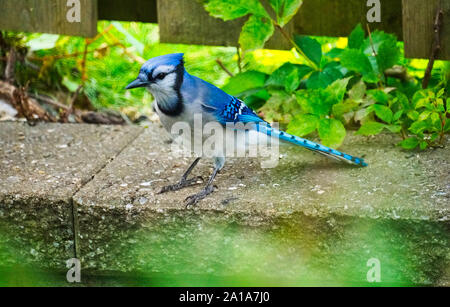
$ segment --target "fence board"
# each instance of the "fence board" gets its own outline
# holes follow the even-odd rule
[[[364,26],[367,22],[367,13],[371,7],[367,7],[367,0],[304,0],[303,4],[299,12],[295,17],[295,31],[302,34],[324,36],[348,36],[356,25],[360,22]],[[396,34],[399,39],[402,39],[402,0],[380,0],[381,8],[381,22],[376,22],[370,23],[371,30],[377,29]]]
[[[206,12],[201,4],[194,0],[174,0],[170,1],[162,0],[158,0],[158,21],[160,28],[160,38],[161,42],[209,45],[226,46],[237,46],[240,32],[246,18],[242,18],[235,20],[225,22],[220,19],[212,17]],[[277,32],[267,43],[265,48],[280,49],[286,49],[291,48],[288,42]],[[285,29],[289,32],[293,32],[293,24],[288,24]]]
[[[92,37],[97,33],[97,19],[150,22],[158,22],[160,26],[160,34],[161,42],[212,45],[237,46],[241,28],[247,17],[227,22],[211,17],[197,0],[80,0],[81,22],[70,23],[66,17],[68,9],[68,0],[0,0],[0,29],[7,30],[51,33]],[[407,57],[426,58],[430,56],[432,42],[434,38],[433,27],[437,6],[440,1],[444,10],[444,21],[441,37],[442,49],[438,58],[450,61],[450,0],[381,0],[381,23],[371,23],[371,29],[380,29],[396,35],[405,41],[405,53]],[[367,0],[304,0],[304,4],[291,23],[286,26],[286,32],[311,35],[338,36],[347,36],[357,23],[366,24]],[[266,48],[279,49],[286,49],[291,47],[277,30],[275,36],[266,44]]]
[[[141,22],[153,23],[157,23],[157,7],[156,0],[98,0],[98,18],[102,20],[134,21]]]
[[[67,19],[67,13],[70,8],[67,0],[54,0],[50,1],[34,0],[16,0],[12,1],[6,0],[0,0],[0,29],[6,30],[32,32],[41,32],[79,36],[91,37],[96,35],[97,31],[97,0],[80,0],[80,13],[81,22],[76,22],[70,23]]]
[[[444,11],[444,15],[441,34],[441,50],[438,57],[439,59],[450,60],[450,0],[429,0],[425,1],[421,0],[403,0],[403,27],[405,42],[405,53],[406,57],[425,58],[429,58],[431,54],[431,47],[434,40],[434,26],[436,14],[439,2],[441,3],[441,6]]]

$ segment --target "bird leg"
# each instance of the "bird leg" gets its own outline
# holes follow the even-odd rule
[[[200,176],[190,179],[186,179],[198,163],[200,159],[201,158],[197,158],[186,171],[183,175],[178,183],[171,185],[165,186],[157,193],[160,194],[165,193],[167,192],[180,190],[187,187],[191,186],[196,185],[199,180],[203,181],[203,178]]]
[[[215,166],[214,170],[210,178],[209,179],[207,184],[204,189],[203,189],[198,193],[190,196],[185,199],[186,208],[190,206],[192,206],[196,205],[199,201],[203,199],[214,191],[214,189],[213,182],[217,174],[220,170],[221,167],[217,166]]]

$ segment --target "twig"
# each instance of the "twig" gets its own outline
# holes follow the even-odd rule
[[[237,60],[238,70],[240,74],[242,71],[242,62],[240,48],[238,47],[236,47],[237,56]]]
[[[83,85],[80,85],[75,92],[71,99],[71,101],[69,107],[61,112],[60,118],[60,122],[65,123],[69,122],[69,117],[74,111],[74,104],[79,95],[80,90],[83,88]]]
[[[3,58],[6,52],[6,44],[4,38],[3,33],[4,32],[0,31],[0,59]],[[3,61],[1,61],[0,64],[0,77],[1,77],[4,71],[3,70]],[[5,59],[6,61],[6,58]]]
[[[73,57],[77,57],[83,55],[84,55],[84,51],[80,52],[77,52],[69,54],[51,55],[49,55],[41,57],[34,57],[32,56],[28,57],[29,60],[34,61],[38,61],[55,60]],[[88,51],[87,54],[95,53],[95,52],[104,50],[107,48],[118,46],[120,44],[114,44],[110,45],[104,46],[94,49]],[[1,61],[3,59],[1,58],[0,58]]]
[[[0,83],[3,89],[3,93],[8,96],[13,106],[15,107],[19,114],[18,117],[22,116],[26,118],[28,122],[32,123],[38,120],[48,121],[51,122],[57,121],[41,107],[38,102],[28,96],[28,89],[29,83],[28,81],[25,87],[16,87],[7,83],[2,84]]]
[[[232,73],[228,70],[220,59],[216,59],[217,64],[223,69],[221,70],[224,70],[230,77],[234,77],[233,73]]]
[[[375,49],[373,40],[369,24],[367,22],[366,26],[368,33],[371,45],[372,50],[375,57],[378,55]]]
[[[441,48],[440,41],[440,35],[442,23],[443,15],[443,11],[440,5],[439,6],[436,15],[434,26],[434,40],[432,46],[431,54],[427,68],[424,77],[422,84],[422,88],[424,89],[428,88],[429,82],[431,77],[431,73],[434,65],[435,60],[437,57],[439,53]]]
[[[85,41],[85,45],[84,49],[83,56],[81,64],[81,83],[84,84],[84,83],[87,79],[86,64],[87,60],[88,48],[91,43],[87,38]]]
[[[106,41],[108,37],[111,40],[121,48],[126,55],[135,61],[141,64],[143,64],[147,61],[141,57],[137,55],[135,55],[129,52],[127,47],[120,42],[113,34],[109,33],[107,33],[104,37]]]
[[[51,106],[65,110],[69,110],[69,107],[52,99],[49,97],[44,96],[36,94],[29,93],[29,96],[44,103],[51,105]]]
[[[7,83],[13,84],[14,83],[15,75],[16,55],[14,48],[10,48],[10,49],[7,56],[7,61],[5,71],[5,79]]]
[[[69,109],[72,110],[73,110],[73,107],[75,102],[79,95],[80,90],[84,87],[81,85],[79,85],[74,94],[71,100],[70,106]]]

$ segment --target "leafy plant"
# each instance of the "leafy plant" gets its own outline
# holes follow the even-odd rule
[[[368,83],[376,83],[385,84],[386,80],[385,71],[397,64],[401,56],[401,54],[396,37],[392,34],[388,34],[382,31],[375,31],[367,37],[360,24],[352,32],[349,37],[348,48],[344,50],[340,53],[340,59],[342,66],[355,73],[361,75],[364,81]]]
[[[369,121],[362,126],[358,133],[365,135],[374,135],[380,133],[385,127],[394,132],[401,132],[404,140],[398,144],[405,149],[414,149],[418,147],[423,150],[429,147],[442,146],[445,134],[450,131],[450,124],[448,106],[448,100],[445,99],[445,88],[440,89],[436,88],[417,91],[411,100],[407,98],[403,93],[397,91],[396,98],[389,100],[389,106],[373,105],[378,107],[373,109],[379,121]],[[397,112],[393,113],[392,108]]]
[[[225,21],[231,20],[247,16],[249,16],[242,29],[239,39],[239,44],[244,52],[251,51],[257,49],[263,48],[265,44],[270,38],[274,34],[275,28],[282,29],[295,15],[302,4],[303,0],[269,0],[270,7],[274,10],[275,16],[271,18],[271,15],[259,0],[203,0],[204,7],[212,16],[223,19]]]
[[[303,112],[295,117],[289,124],[287,132],[300,136],[304,136],[317,131],[323,143],[328,146],[337,147],[341,145],[346,135],[346,130],[341,121],[334,116],[333,107],[343,102],[344,97],[348,83],[350,78],[337,80],[325,89],[303,90],[296,91],[296,98],[300,107]]]
[[[258,110],[269,121],[276,121],[287,126],[287,132],[300,136],[317,133],[325,145],[339,148],[346,135],[346,128],[355,127],[360,135],[374,135],[386,131],[400,134],[404,140],[399,144],[406,149],[425,148],[442,144],[445,133],[449,131],[448,110],[445,105],[449,86],[445,68],[434,88],[429,90],[419,90],[419,81],[409,77],[402,79],[389,78],[389,70],[396,68],[402,71],[404,61],[396,36],[379,31],[366,34],[361,25],[357,25],[348,38],[348,46],[343,49],[335,48],[326,53],[317,39],[306,36],[296,36],[291,41],[295,49],[306,60],[304,64],[285,63],[269,75],[254,71],[244,72],[230,79],[229,84],[223,89],[241,98],[251,107]]]

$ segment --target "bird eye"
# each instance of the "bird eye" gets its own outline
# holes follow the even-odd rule
[[[156,76],[156,80],[157,79],[161,80],[165,78],[166,74],[164,73],[160,73]]]

